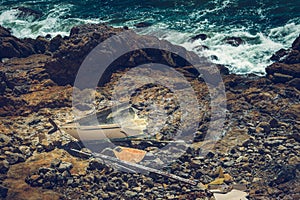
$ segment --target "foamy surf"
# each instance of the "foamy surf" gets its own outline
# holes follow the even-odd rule
[[[63,36],[69,35],[70,29],[76,25],[88,23],[97,23],[106,22],[110,25],[117,26],[127,26],[142,34],[153,35],[161,39],[164,39],[193,51],[202,56],[207,56],[212,62],[225,65],[229,68],[231,72],[239,74],[252,73],[259,75],[264,75],[266,66],[272,63],[269,59],[273,53],[282,48],[286,48],[290,47],[293,41],[300,34],[300,18],[296,9],[300,7],[300,4],[294,3],[294,7],[289,6],[291,12],[287,13],[278,13],[278,10],[285,10],[285,3],[270,4],[259,1],[253,1],[246,3],[240,0],[224,1],[218,0],[198,2],[194,1],[189,2],[183,1],[179,1],[175,3],[167,0],[164,4],[152,2],[129,1],[125,4],[108,1],[83,0],[77,3],[67,2],[41,0],[37,2],[25,2],[13,0],[9,6],[0,3],[0,25],[10,29],[15,36],[20,38],[29,37],[33,38],[50,34],[52,37],[59,34]],[[20,12],[16,7],[18,6],[33,7],[43,11],[43,17],[36,19],[30,16],[26,17],[19,17]],[[226,37],[241,37],[245,42],[238,46],[232,46],[224,42]],[[135,29],[134,24],[144,21],[149,22],[153,25],[142,29]],[[206,40],[199,39],[194,41],[191,40],[192,37],[201,33],[208,35]],[[280,16],[280,20],[276,21]]]

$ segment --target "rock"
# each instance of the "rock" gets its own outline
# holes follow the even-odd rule
[[[30,8],[24,7],[18,7],[17,10],[20,11],[18,15],[18,17],[25,17],[32,16],[35,18],[33,19],[37,19],[39,18],[43,16],[41,15],[43,15],[41,11],[34,10]]]
[[[261,130],[265,133],[269,134],[271,130],[271,127],[269,123],[267,122],[261,122],[257,125],[256,130],[256,131],[258,134]]]
[[[148,22],[141,22],[133,25],[137,28],[143,28],[151,26],[152,24]]]
[[[11,36],[11,32],[7,29],[1,26],[0,27],[0,37],[6,37]]]
[[[54,52],[58,50],[59,48],[63,43],[63,39],[61,35],[58,35],[54,37],[50,42],[49,47],[49,51]]]
[[[289,81],[293,79],[293,76],[288,75],[279,73],[274,73],[272,78],[271,79],[276,83],[284,83]]]
[[[296,156],[294,156],[288,159],[288,164],[291,165],[295,165],[295,166],[300,164],[300,157]]]
[[[5,152],[6,158],[6,159],[9,163],[11,165],[21,162],[24,162],[25,160],[25,158],[22,154],[9,152]]]
[[[296,88],[299,90],[300,90],[300,78],[295,78],[293,79],[287,83],[288,85]]]
[[[207,38],[207,35],[205,34],[200,34],[193,36],[190,40],[191,42],[195,42],[194,41],[199,39],[204,40],[208,39]]]
[[[7,170],[8,172],[10,165],[9,167],[9,162],[6,160],[1,160],[0,163],[0,173],[3,174],[7,173]]]
[[[230,161],[225,162],[222,164],[226,167],[230,167],[234,165],[234,161],[232,160]]]
[[[292,49],[300,51],[300,35],[299,35],[292,44]]]
[[[278,128],[280,125],[277,119],[273,118],[269,121],[269,123],[271,128]]]
[[[50,165],[52,168],[58,168],[60,165],[62,161],[61,160],[56,158],[57,159],[53,159]]]
[[[226,37],[223,41],[226,43],[232,45],[230,46],[234,46],[236,47],[240,45],[245,43],[245,42],[242,38],[238,37]]]
[[[8,189],[9,188],[4,187],[6,186],[0,185],[0,197],[5,199],[7,197]]]
[[[73,164],[68,162],[61,162],[58,168],[56,169],[60,172],[63,172],[67,170],[69,171],[70,170],[73,168]]]
[[[101,171],[102,170],[107,167],[106,166],[106,165],[98,159],[91,159],[89,162],[89,170],[94,170],[96,169]]]
[[[130,191],[126,191],[125,194],[125,196],[129,198],[133,198],[133,197],[137,196],[138,193],[136,192]]]
[[[30,147],[23,145],[19,147],[20,152],[27,157],[31,156],[32,154]]]
[[[277,184],[281,184],[289,181],[294,179],[296,176],[296,170],[295,166],[278,166],[280,169],[276,175],[276,176],[272,182],[271,181],[271,185],[275,183]]]
[[[283,58],[287,55],[288,55],[289,51],[285,49],[281,49],[274,54],[272,56],[270,59],[270,60],[278,62],[282,62]]]
[[[0,134],[0,147],[2,147],[6,146],[10,144],[12,139],[8,136],[4,134]]]
[[[22,40],[17,38],[13,36],[7,36],[5,37],[1,37],[0,44],[0,59],[5,58],[22,57],[26,57],[35,53],[33,45],[30,43],[24,41],[26,40]]]

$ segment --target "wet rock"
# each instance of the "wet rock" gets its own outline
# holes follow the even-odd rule
[[[33,19],[37,19],[41,17],[42,17],[43,13],[40,11],[25,7],[18,7],[17,9],[19,12],[18,17],[25,17],[32,16],[35,18]]]
[[[223,41],[226,43],[232,45],[230,46],[234,46],[236,47],[240,45],[245,43],[245,42],[242,38],[238,37],[226,37]]]
[[[292,49],[300,51],[300,34],[292,44]]]
[[[6,37],[11,36],[11,32],[7,29],[1,26],[0,27],[0,37]]]
[[[151,26],[152,24],[148,22],[141,22],[133,25],[137,28],[143,28]]]
[[[199,39],[204,40],[208,39],[207,38],[207,35],[205,34],[199,34],[194,36],[189,40],[193,42],[194,41]]]
[[[287,54],[288,56],[289,50],[283,49],[281,49],[274,54],[272,56],[270,59],[270,60],[278,62],[282,62],[283,59]]]

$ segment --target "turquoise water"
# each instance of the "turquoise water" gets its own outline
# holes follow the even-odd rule
[[[269,59],[272,54],[281,48],[290,47],[293,41],[300,33],[300,1],[292,0],[227,0],[223,1],[219,0],[210,1],[206,0],[163,0],[133,1],[125,0],[121,1],[103,0],[60,1],[56,0],[52,1],[48,0],[30,1],[2,0],[0,4],[0,24],[11,29],[17,37],[35,37],[48,34],[54,35],[58,34],[67,35],[72,26],[79,24],[105,22],[114,26],[127,26],[135,29],[134,24],[141,22],[150,22],[151,26],[144,29],[136,29],[136,31],[143,34],[154,35],[160,38],[185,47],[207,57],[218,57],[213,62],[227,65],[233,73],[250,73],[263,74],[265,67],[271,63]],[[20,16],[16,6],[28,7],[42,12],[43,16],[37,19],[29,16]],[[244,40],[245,44],[235,47],[226,44],[222,41],[229,36],[238,36]],[[190,41],[191,37],[201,33],[208,34],[208,39],[203,40]],[[198,45],[207,45],[209,49],[202,50]]]

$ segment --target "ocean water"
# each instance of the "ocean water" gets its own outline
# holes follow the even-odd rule
[[[11,29],[14,35],[21,38],[28,37],[34,38],[40,35],[50,34],[54,36],[58,34],[68,35],[71,28],[75,25],[86,23],[94,23],[105,22],[114,26],[127,26],[134,29],[139,33],[156,36],[182,46],[199,54],[207,56],[213,62],[226,65],[234,73],[243,74],[247,73],[264,74],[266,66],[272,63],[269,59],[273,53],[282,48],[288,48],[300,33],[300,0],[159,0],[85,0],[34,0],[30,1],[20,0],[2,0],[0,4],[0,24]],[[43,12],[43,16],[37,19],[31,16],[20,16],[20,12],[16,8],[21,6]],[[232,36],[240,37],[246,42],[242,45],[234,47],[224,43],[224,38]],[[208,39],[191,41],[190,38],[201,33],[208,34]],[[143,29],[136,29],[133,25],[140,22],[148,22],[152,25]],[[200,45],[208,45],[209,49],[200,49]]]

